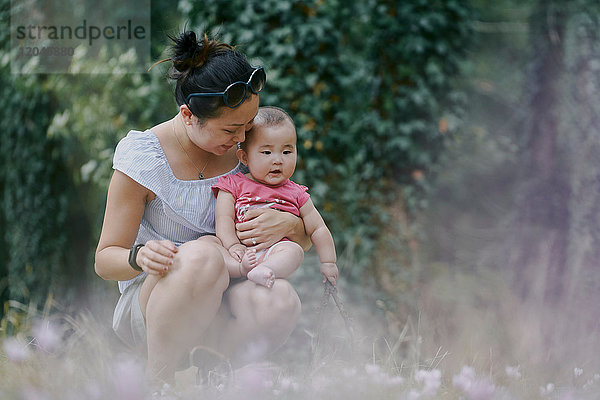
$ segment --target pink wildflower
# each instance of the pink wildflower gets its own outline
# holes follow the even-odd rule
[[[370,381],[378,385],[393,386],[401,385],[404,381],[403,377],[390,375],[386,372],[382,371],[379,365],[369,363],[364,367]],[[354,376],[356,372],[355,370],[350,370],[352,371],[347,371],[346,377]]]
[[[284,391],[298,391],[300,388],[299,384],[290,378],[289,377],[285,377],[280,380],[280,388]]]
[[[492,398],[495,392],[496,388],[494,385],[486,380],[477,379],[474,369],[465,365],[459,374],[454,376],[452,381],[454,386],[462,390],[467,395],[470,400],[486,400]]]
[[[436,396],[437,392],[441,385],[441,374],[440,370],[435,369],[430,371],[424,370],[418,370],[415,374],[415,381],[423,383],[424,386],[421,394],[424,396],[431,397]]]
[[[483,380],[477,380],[470,385],[465,392],[470,400],[486,400],[491,399],[494,395],[496,388],[494,385],[487,381]]]
[[[244,364],[248,364],[260,362],[264,359],[267,354],[269,354],[270,348],[269,343],[265,340],[256,340],[248,343],[244,351],[241,356],[242,361]]]
[[[48,321],[37,321],[34,326],[32,333],[35,338],[37,343],[41,349],[47,352],[51,352],[55,350],[60,343],[61,339],[60,335],[57,329]]]
[[[400,376],[389,376],[386,383],[389,386],[399,386],[403,384],[405,379]]]
[[[248,365],[236,372],[236,388],[244,390],[247,394],[248,392],[256,394],[261,393],[273,387],[273,380],[272,371],[259,364]]]
[[[3,345],[3,350],[8,359],[13,362],[19,363],[24,361],[30,357],[30,351],[26,343],[20,340],[15,337],[11,337],[4,340]]]
[[[129,400],[144,400],[145,377],[144,370],[140,364],[132,360],[121,360],[116,363],[114,374],[114,385],[118,399]]]
[[[386,384],[389,379],[388,374],[381,370],[380,366],[375,364],[365,364],[365,371],[371,381],[379,385]]]
[[[373,376],[375,376],[379,374],[380,372],[380,366],[376,364],[370,364],[370,363],[365,365],[365,371],[368,375]]]
[[[452,380],[453,386],[454,386],[464,391],[472,384],[475,379],[475,372],[473,368],[468,366],[463,366],[459,374],[455,375]]]
[[[408,399],[406,400],[419,400],[421,395],[417,390],[413,389],[411,389],[406,398]]]
[[[542,396],[546,396],[552,393],[553,392],[555,387],[553,383],[549,383],[544,387],[545,386],[540,387],[540,393]]]
[[[520,366],[513,367],[511,366],[506,366],[505,371],[507,376],[514,379],[519,379],[521,378],[521,374],[519,370],[520,368]]]

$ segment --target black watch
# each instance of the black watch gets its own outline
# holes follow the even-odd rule
[[[138,244],[131,247],[128,260],[130,265],[134,270],[139,271],[143,271],[143,269],[137,264],[136,259],[138,253],[140,248],[144,246],[144,244]]]

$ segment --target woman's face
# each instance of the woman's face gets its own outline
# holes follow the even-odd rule
[[[252,95],[243,103],[238,107],[234,109],[225,107],[223,111],[218,117],[209,119],[202,125],[195,119],[188,134],[192,142],[197,146],[207,151],[217,155],[223,155],[226,153],[239,142],[243,142],[245,139],[246,132],[252,128],[254,118],[258,111],[259,95]]]

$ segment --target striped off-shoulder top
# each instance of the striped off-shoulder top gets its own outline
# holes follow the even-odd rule
[[[177,179],[171,169],[158,139],[150,130],[142,131],[131,130],[117,145],[113,160],[113,168],[122,172],[154,193],[156,197],[146,205],[135,243],[145,243],[150,240],[169,240],[178,245],[208,234],[215,234],[215,200],[211,188],[218,180],[219,176],[202,180],[184,181]],[[119,281],[119,288],[122,293],[132,280],[126,281]],[[223,175],[236,174],[243,169],[239,162],[236,168]]]

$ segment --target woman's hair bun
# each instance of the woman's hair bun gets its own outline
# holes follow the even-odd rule
[[[247,81],[255,69],[249,63],[245,56],[230,45],[219,41],[215,38],[211,38],[205,33],[201,36],[190,30],[186,31],[176,36],[169,36],[172,42],[169,52],[169,58],[157,62],[152,66],[165,62],[173,62],[167,73],[168,78],[175,81],[175,99],[179,107],[185,104],[196,117],[203,122],[220,114],[220,108],[226,107],[222,99],[218,96],[202,97],[193,97],[192,101],[188,101],[188,96],[193,93],[216,93],[224,91],[231,84],[238,81]]]
[[[171,59],[175,70],[181,74],[186,75],[193,69],[200,67],[204,64],[215,54],[222,51],[234,49],[229,45],[218,41],[214,39],[210,40],[205,32],[202,43],[198,41],[195,32],[191,31],[185,31],[177,37],[170,37],[173,42]]]

